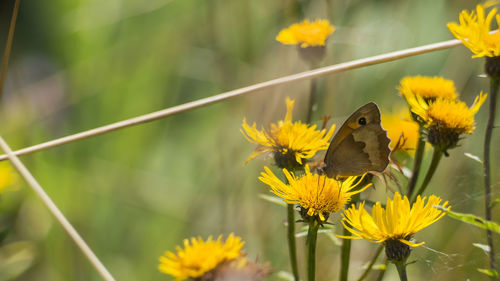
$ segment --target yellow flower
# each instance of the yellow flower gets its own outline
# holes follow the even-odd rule
[[[403,78],[400,82],[399,93],[406,99],[407,99],[416,95],[422,97],[424,100],[429,101],[439,98],[454,100],[458,97],[453,81],[442,78],[444,77],[433,76],[435,77],[419,76],[408,76]]]
[[[12,187],[18,180],[18,175],[12,169],[11,165],[7,162],[3,161],[5,162],[0,163],[0,194],[7,190],[7,188]]]
[[[498,3],[500,1],[489,1],[484,4],[480,4],[476,6],[476,12],[464,10],[459,14],[459,24],[455,23],[448,23],[447,26],[451,33],[475,54],[471,57],[495,57],[500,55],[500,33],[498,32],[490,34],[490,28],[492,20],[495,16],[498,25],[500,22],[500,16],[496,14],[497,10],[495,7],[485,16],[485,8],[488,8]]]
[[[285,184],[273,174],[269,168],[265,167],[265,172],[261,172],[260,180],[271,187],[271,192],[284,199],[285,202],[291,204],[298,204],[306,211],[309,217],[317,216],[323,223],[327,219],[330,213],[339,211],[349,202],[352,195],[359,193],[368,187],[368,185],[358,190],[352,191],[362,180],[361,178],[357,183],[354,183],[357,177],[349,177],[344,181],[339,181],[329,178],[325,175],[312,174],[306,164],[304,175],[297,177],[289,172],[287,169],[282,169],[289,184]]]
[[[275,160],[278,166],[283,168],[297,166],[293,163],[303,164],[302,160],[313,157],[317,151],[328,149],[329,141],[333,134],[335,126],[333,124],[328,133],[325,129],[321,130],[316,130],[316,125],[311,126],[300,122],[292,122],[292,113],[294,105],[294,101],[287,98],[287,112],[284,120],[280,121],[276,124],[270,124],[270,129],[267,131],[263,129],[258,130],[255,123],[250,127],[244,118],[241,131],[247,140],[253,143],[259,144],[255,152],[247,159],[246,163],[263,153],[270,152],[274,153]]]
[[[466,104],[461,101],[438,100],[435,102],[430,104],[426,113],[423,117],[429,122],[442,126],[456,130],[458,134],[464,133],[471,134],[475,128],[474,116],[480,107],[484,102],[487,96],[481,92],[480,96],[476,97],[474,104],[471,108],[468,108]]]
[[[391,139],[390,145],[391,151],[400,150],[407,151],[412,154],[415,151],[419,136],[419,126],[416,122],[412,120],[407,108],[403,108],[392,114],[381,114],[381,122],[383,127],[387,132],[389,139]]]
[[[187,279],[200,277],[223,263],[237,259],[245,259],[242,250],[244,243],[240,237],[235,236],[231,233],[227,238],[225,242],[222,242],[222,234],[214,241],[211,236],[205,241],[201,237],[188,239],[184,239],[184,249],[178,246],[176,249],[177,253],[166,251],[164,256],[160,257],[160,263],[158,269],[162,272],[177,278],[174,280],[179,281]]]
[[[413,112],[420,117],[428,131],[427,135],[427,139],[430,143],[446,152],[447,149],[455,147],[461,134],[471,134],[475,128],[474,116],[485,101],[487,96],[481,92],[469,109],[463,101],[455,101],[442,99],[438,99],[429,104],[419,97],[414,97],[407,100]]]
[[[396,240],[410,246],[415,247],[424,244],[424,242],[416,244],[410,241],[412,235],[435,222],[444,216],[444,212],[433,207],[440,204],[441,198],[431,195],[425,204],[426,197],[422,198],[418,196],[416,201],[411,207],[407,197],[401,198],[400,193],[395,193],[393,202],[388,197],[385,210],[378,201],[373,207],[371,216],[364,208],[364,201],[357,210],[354,203],[348,210],[344,211],[342,223],[354,236],[340,236],[338,237],[349,239],[365,239],[371,242],[378,243],[385,243],[392,240]],[[448,202],[444,202],[443,207],[447,206]]]
[[[289,27],[280,31],[276,38],[276,40],[284,44],[293,45],[300,45],[301,48],[304,48],[312,46],[324,46],[326,40],[335,30],[334,26],[330,25],[328,20],[318,20],[311,22],[307,19],[299,23],[293,24]]]

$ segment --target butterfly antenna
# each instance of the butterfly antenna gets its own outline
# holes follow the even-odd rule
[[[337,197],[337,201],[340,197],[340,194],[342,189],[343,181],[341,181],[340,184],[340,186]]]
[[[320,176],[321,175],[317,174],[318,175],[317,188],[317,193],[316,204],[319,200],[319,194],[318,190],[320,183]]]
[[[322,183],[321,188],[317,193],[316,204],[319,200],[319,196],[323,191],[326,183],[326,179],[323,175],[322,179],[323,177],[323,185]],[[317,187],[319,187],[320,185],[320,181],[321,175],[318,174],[318,183]]]
[[[321,177],[323,178],[323,184],[321,189],[320,194],[322,193],[326,184],[326,177],[325,176]]]

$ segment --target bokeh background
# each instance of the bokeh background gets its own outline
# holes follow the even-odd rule
[[[1,135],[16,149],[281,76],[308,70],[293,46],[282,46],[274,39],[280,29],[305,18],[328,18],[337,29],[329,40],[323,66],[450,39],[445,23],[458,20],[460,10],[474,8],[475,1],[285,0],[274,1],[194,0],[82,0],[54,1],[22,1],[5,88],[0,104]],[[286,96],[297,99],[294,115],[295,120],[305,117],[309,80],[261,91],[160,120],[25,156],[21,158],[117,280],[172,280],[157,270],[158,256],[182,243],[183,238],[234,233],[244,238],[249,258],[269,263],[277,271],[289,271],[284,222],[286,209],[258,198],[260,194],[269,194],[268,189],[257,178],[264,165],[270,165],[271,159],[260,158],[242,166],[255,147],[247,142],[239,131],[243,118],[264,125],[284,118]],[[10,230],[0,246],[0,280],[100,280],[99,276],[26,184],[20,179],[17,190],[1,194],[0,213],[2,228]],[[320,88],[325,94],[319,115],[329,114],[338,126],[356,108],[369,101],[376,101],[385,113],[406,105],[396,89],[400,79],[407,75],[439,75],[454,80],[463,100],[470,104],[481,90],[488,91],[488,80],[481,77],[484,60],[474,59],[464,46],[319,78]],[[414,237],[427,244],[414,250],[410,259],[416,261],[408,268],[410,280],[488,280],[475,269],[488,267],[486,254],[471,243],[485,243],[484,231],[446,217]],[[483,106],[476,118],[478,128],[443,160],[428,190],[450,202],[455,211],[483,214],[482,166],[463,153],[481,156],[487,110]],[[340,247],[325,235],[319,235],[317,280],[337,280]],[[350,278],[355,281],[377,246],[364,241],[354,241]],[[0,49],[3,53],[14,0],[0,1]],[[494,199],[499,197],[499,134],[495,133],[492,145]],[[384,185],[377,183],[376,188],[362,195],[375,200],[382,200],[391,195]],[[397,280],[396,270],[391,265],[384,280]],[[330,219],[335,229],[340,227],[340,215],[333,215]],[[299,248],[300,260],[304,260],[303,248]],[[430,158],[429,153],[424,161],[424,170]],[[275,273],[268,280],[280,280]],[[498,221],[498,206],[493,217]]]

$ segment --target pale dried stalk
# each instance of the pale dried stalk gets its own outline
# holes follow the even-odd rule
[[[115,280],[109,272],[70,223],[54,203],[41,186],[19,159],[18,157],[14,155],[11,149],[1,136],[0,138],[0,146],[4,151],[8,158],[19,173],[38,195],[59,223],[73,240],[96,269],[103,279],[107,281],[113,281]]]
[[[140,116],[107,125],[71,135],[18,150],[13,153],[16,155],[23,155],[83,139],[99,135],[116,130],[167,117],[212,104],[235,97],[280,85],[314,78],[344,71],[386,62],[426,53],[451,48],[461,44],[460,40],[451,40],[393,52],[366,58],[324,67],[267,81],[205,98],[183,104]],[[0,161],[7,159],[7,155],[0,155]]]
[[[4,53],[1,72],[0,75],[0,97],[2,96],[3,88],[3,87],[5,80],[8,64],[9,59],[13,42],[13,39],[18,15],[20,7],[20,0],[16,0],[14,4],[14,8],[13,11],[9,28],[7,40],[5,48]]]

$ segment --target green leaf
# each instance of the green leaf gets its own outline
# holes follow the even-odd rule
[[[286,207],[287,205],[287,203],[283,201],[283,199],[279,197],[275,196],[272,196],[264,194],[259,194],[259,197],[264,200],[281,206]]]
[[[496,270],[488,269],[482,269],[478,268],[477,270],[480,272],[485,274],[489,276],[494,278],[498,278],[499,276],[498,272]]]
[[[437,208],[447,213],[448,216],[466,223],[474,225],[479,227],[485,229],[498,233],[500,233],[500,226],[496,223],[492,221],[488,221],[480,217],[476,216],[472,214],[461,213],[450,211],[446,209],[441,206],[434,206]]]
[[[36,255],[37,253],[35,244],[30,242],[24,241],[18,241],[20,242],[15,242],[5,245],[0,248],[0,256],[2,256],[2,261],[0,264],[0,280],[4,281],[7,280],[15,280],[24,273],[32,267],[35,263]]]
[[[496,206],[499,202],[500,204],[500,198],[495,199],[493,202],[491,202],[489,207],[491,208],[495,207],[495,204]]]

